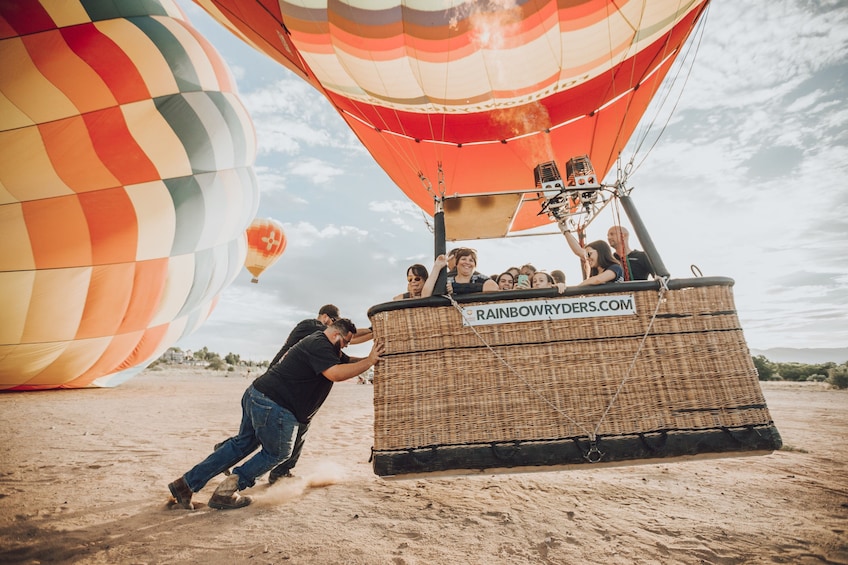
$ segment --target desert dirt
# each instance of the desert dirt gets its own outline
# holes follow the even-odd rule
[[[374,475],[368,461],[373,439],[372,385],[338,383],[314,422],[295,476],[269,487],[264,477],[249,491],[255,503],[240,510],[218,511],[205,505],[222,476],[194,495],[197,510],[169,509],[167,485],[205,457],[215,444],[236,431],[240,417],[240,397],[250,380],[243,374],[179,369],[144,372],[117,388],[1,394],[0,408],[0,563],[171,564],[287,563],[298,564],[527,564],[738,563],[848,564],[848,393],[814,383],[762,383],[765,396],[785,446],[770,455],[528,473],[386,480]]]

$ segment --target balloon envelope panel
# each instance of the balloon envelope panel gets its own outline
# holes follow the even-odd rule
[[[443,177],[448,195],[522,190],[534,187],[533,168],[542,162],[557,161],[561,171],[572,156],[588,155],[602,179],[615,163],[708,1],[663,0],[610,2],[606,0],[566,3],[552,0],[503,2],[387,1],[352,0],[341,2],[317,0],[194,0],[249,43],[297,73],[324,93],[383,169],[408,196],[428,213],[433,211],[433,193]],[[511,230],[523,230],[549,221],[535,199],[521,207]]]
[[[222,290],[238,275],[246,254],[244,231],[258,208],[258,188],[252,168],[255,158],[255,133],[226,65],[211,45],[192,28],[174,2],[31,1],[0,3],[0,159],[0,347],[0,389],[17,390],[111,386],[124,381],[205,321]]]

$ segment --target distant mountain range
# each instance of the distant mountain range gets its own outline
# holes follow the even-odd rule
[[[848,347],[843,348],[773,348],[761,350],[755,349],[750,350],[752,356],[762,355],[771,362],[796,362],[810,364],[833,362],[840,364],[848,362]]]

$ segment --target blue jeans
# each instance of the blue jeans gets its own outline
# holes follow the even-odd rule
[[[300,423],[293,450],[289,458],[282,463],[271,470],[269,477],[279,477],[288,474],[296,465],[300,457],[304,445],[309,424]]]
[[[293,414],[273,401],[250,385],[242,396],[242,418],[238,434],[228,439],[214,452],[184,475],[185,480],[193,492],[201,490],[211,479],[245,458],[259,447],[259,451],[239,467],[233,468],[232,473],[238,476],[238,490],[253,487],[257,478],[291,457],[300,425]]]

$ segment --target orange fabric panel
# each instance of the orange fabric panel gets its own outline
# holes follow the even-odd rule
[[[104,165],[94,148],[86,123],[80,115],[68,118],[38,125],[46,150],[54,169],[60,178],[75,192],[82,192],[117,186],[121,183]]]
[[[70,49],[59,30],[23,37],[22,39],[34,63],[43,76],[56,86],[72,101],[79,113],[83,113],[114,105],[117,103],[109,88],[93,70]]]
[[[115,335],[122,322],[130,301],[135,271],[135,263],[122,263],[124,264],[104,265],[93,267],[82,317],[75,338],[76,340]]]
[[[127,357],[121,365],[119,369],[127,369],[135,366],[141,363],[153,355],[159,347],[166,335],[170,322],[146,329],[142,338],[131,355]]]
[[[160,305],[167,282],[169,258],[162,258],[148,261],[141,261],[137,263],[129,302],[118,333],[126,333],[146,328],[156,313]]]
[[[117,371],[123,366],[124,360],[128,358],[136,348],[144,333],[143,329],[125,334],[119,334],[109,338],[104,338],[105,344],[98,357],[87,369],[72,380],[65,383],[62,388],[80,388],[88,386],[96,379]]]
[[[73,195],[21,203],[22,209],[30,238],[36,269],[53,269],[61,267],[90,265],[92,261],[91,242],[88,223],[77,196]]]
[[[114,263],[131,262],[135,260],[138,241],[138,224],[134,206],[124,188],[118,188],[80,194],[78,198],[84,214],[87,218],[92,250],[92,263],[96,265]]]
[[[127,126],[124,116],[120,108],[116,107],[106,109],[83,116],[86,125],[95,151],[104,164],[120,181],[123,185],[140,183],[161,178],[159,172],[133,137]]]

